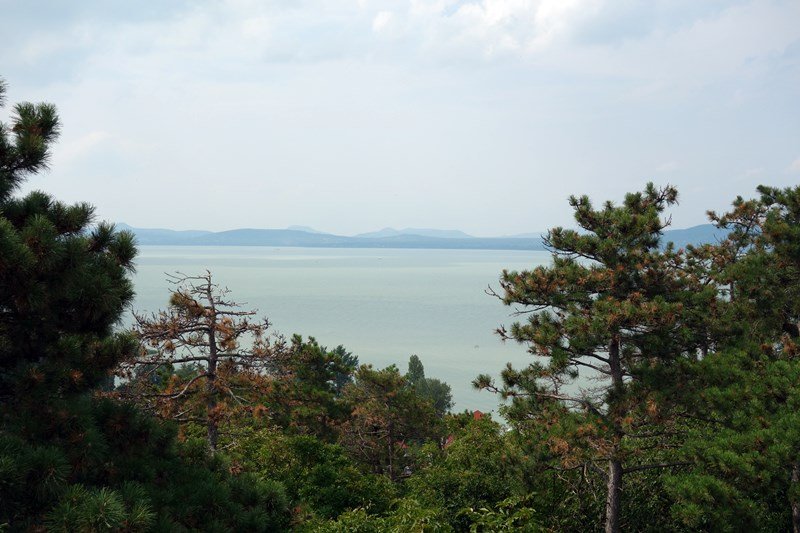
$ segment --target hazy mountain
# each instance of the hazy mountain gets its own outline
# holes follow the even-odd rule
[[[202,230],[175,230],[156,228],[134,228],[127,224],[123,223],[116,223],[117,229],[130,231],[135,234],[139,244],[148,245],[174,244],[211,234],[213,232]]]
[[[663,243],[672,242],[679,248],[684,247],[688,244],[696,244],[715,243],[724,238],[727,232],[719,229],[711,224],[704,224],[683,229],[669,229],[665,231],[662,241]],[[533,233],[524,233],[506,236],[502,238],[520,238],[529,239],[540,238],[546,235],[547,232],[535,232]]]
[[[545,232],[531,232],[529,233],[525,233],[503,236],[503,238],[540,238],[547,233]]]
[[[134,228],[124,224],[118,224],[118,228],[133,231],[140,245],[255,246],[362,248],[469,249],[524,250],[545,250],[539,234],[524,234],[508,237],[486,238],[472,237],[457,230],[414,229],[398,230],[388,229],[352,237],[324,233],[301,226],[291,226],[298,229],[240,229],[218,232],[196,230],[180,231],[165,229],[152,229]],[[674,242],[677,247],[685,247],[688,243],[697,244],[718,242],[725,234],[710,224],[684,229],[665,231],[663,242]],[[404,231],[426,231],[434,235],[421,235]],[[458,235],[455,237],[443,237],[437,235]]]
[[[165,229],[151,229],[135,228],[119,223],[118,228],[132,231],[136,236],[138,244],[143,245],[246,246],[322,247],[347,248],[410,248],[433,249],[496,249],[541,250],[541,242],[537,239],[469,238],[449,238],[402,234],[386,237],[361,238],[286,229],[239,229],[220,232],[198,231],[177,231]]]
[[[410,235],[426,237],[443,238],[468,239],[473,237],[459,230],[446,230],[427,228],[407,228],[399,230],[387,227],[382,230],[355,235],[356,238],[377,238],[394,237],[402,235]]]
[[[308,226],[296,225],[290,225],[286,230],[296,231],[300,231],[315,234],[326,234],[326,232],[319,231],[312,228]]]
[[[677,248],[682,248],[689,244],[696,244],[716,243],[723,239],[728,232],[720,229],[711,224],[704,224],[684,229],[677,229],[665,231],[663,241],[665,242],[673,242]]]
[[[193,239],[187,244],[200,245],[222,245],[251,246],[256,245],[269,246],[330,247],[346,246],[352,238],[320,233],[311,233],[304,231],[276,229],[236,229],[199,236]]]
[[[447,238],[423,236],[412,234],[402,234],[388,237],[375,237],[371,238],[353,237],[346,246],[362,248],[410,248],[433,249],[483,249],[506,250],[544,250],[540,239],[479,238],[475,237],[463,238]]]

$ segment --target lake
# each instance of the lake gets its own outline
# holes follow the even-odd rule
[[[424,364],[426,376],[441,379],[451,385],[456,410],[497,411],[498,399],[489,392],[473,390],[470,382],[480,373],[498,374],[508,361],[520,366],[530,361],[523,345],[502,343],[493,330],[501,324],[511,324],[513,310],[484,292],[489,284],[498,290],[501,269],[522,270],[549,262],[549,253],[538,251],[287,248],[265,247],[236,247],[140,246],[134,279],[137,295],[133,309],[139,312],[165,308],[169,294],[165,273],[180,272],[191,275],[211,270],[216,282],[232,291],[231,298],[269,318],[276,332],[316,337],[320,344],[331,348],[341,344],[365,362],[381,368],[394,363],[405,372],[409,356],[416,353]]]

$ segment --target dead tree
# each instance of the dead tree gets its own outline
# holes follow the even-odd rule
[[[255,320],[256,311],[242,309],[240,304],[227,298],[231,291],[214,283],[210,271],[193,277],[180,273],[167,276],[172,285],[168,308],[148,315],[135,314],[135,332],[140,339],[141,350],[137,357],[123,364],[119,374],[125,382],[118,390],[121,396],[129,398],[160,416],[183,422],[195,422],[206,426],[208,448],[212,454],[217,450],[221,422],[237,410],[250,408],[259,388],[268,384],[264,372],[271,353],[280,345],[280,339],[267,337],[268,319]]]

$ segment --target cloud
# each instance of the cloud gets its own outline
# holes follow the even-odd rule
[[[766,170],[762,167],[756,167],[745,170],[743,176],[747,178],[753,178],[763,176],[766,174]]]
[[[545,51],[553,44],[567,39],[579,21],[594,14],[601,0],[478,0],[459,2],[444,0],[412,0],[408,9],[398,16],[404,18],[407,41],[412,47],[416,46],[421,53],[438,55],[442,59],[450,61],[461,59],[512,57],[522,58]]]
[[[54,155],[59,163],[63,162],[66,163],[86,155],[96,149],[100,148],[103,143],[110,137],[109,133],[105,131],[93,131],[78,138],[57,144]]]
[[[796,159],[789,165],[788,170],[791,173],[800,173],[800,157]]]
[[[679,168],[679,164],[675,161],[670,161],[663,163],[656,168],[656,172],[661,173],[670,173],[675,171]]]
[[[276,0],[214,0],[163,4],[143,10],[139,5],[88,0],[41,10],[22,2],[0,17],[0,33],[15,45],[0,49],[0,63],[10,87],[9,102],[50,100],[58,104],[66,128],[53,165],[56,174],[61,160],[73,162],[52,185],[77,198],[86,197],[126,220],[141,215],[130,195],[169,226],[170,198],[187,195],[187,201],[210,211],[208,190],[215,187],[213,198],[240,207],[217,223],[222,227],[297,224],[299,208],[308,224],[348,232],[395,223],[408,226],[435,225],[434,218],[463,215],[462,222],[446,221],[477,233],[491,231],[482,225],[541,227],[571,222],[560,200],[575,192],[610,199],[639,188],[646,172],[672,172],[679,187],[708,183],[706,198],[686,198],[680,209],[700,215],[708,208],[723,209],[728,201],[715,191],[748,168],[763,167],[766,175],[781,174],[795,155],[799,119],[795,88],[800,84],[800,4],[795,0],[564,0]],[[121,200],[103,188],[110,174],[137,181]],[[386,203],[382,190],[387,188],[408,203]],[[423,190],[430,220],[416,208]],[[746,175],[747,186],[764,176]],[[145,193],[161,189],[158,199]]]
[[[374,18],[372,23],[372,27],[373,31],[378,32],[384,30],[391,21],[393,16],[391,11],[384,10],[376,14]]]
[[[45,61],[67,50],[91,46],[99,66],[109,66],[122,58],[135,58],[172,72],[176,66],[197,65],[198,69],[233,57],[256,64],[348,60],[410,61],[420,60],[450,63],[512,59],[546,68],[592,76],[607,75],[642,79],[644,84],[662,83],[665,92],[672,86],[750,68],[766,55],[778,53],[800,37],[800,29],[792,22],[800,17],[800,3],[717,1],[701,3],[679,0],[668,2],[657,0],[412,0],[404,5],[386,0],[363,0],[333,3],[322,0],[265,3],[245,0],[223,0],[189,4],[180,12],[167,12],[154,19],[111,18],[103,24],[89,24],[81,18],[59,29],[49,28],[46,35],[19,33],[20,60],[9,51],[0,53],[0,61]],[[393,40],[389,45],[380,36],[391,27]]]

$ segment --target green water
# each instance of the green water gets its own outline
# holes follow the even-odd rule
[[[137,260],[135,283],[137,297],[133,307],[137,311],[154,311],[165,306],[168,296],[167,271],[194,274],[210,270],[218,283],[232,290],[231,297],[271,319],[275,331],[286,334],[299,333],[316,337],[321,344],[331,347],[341,344],[359,356],[361,362],[383,367],[393,363],[405,370],[410,354],[417,354],[425,365],[426,375],[444,380],[452,386],[456,409],[496,410],[499,400],[491,393],[474,391],[469,382],[480,373],[498,374],[507,361],[520,366],[529,360],[523,346],[502,343],[493,332],[498,325],[512,323],[511,309],[484,292],[488,284],[498,289],[497,279],[503,268],[521,270],[550,261],[546,252],[468,250],[322,249],[312,248],[141,246]]]

